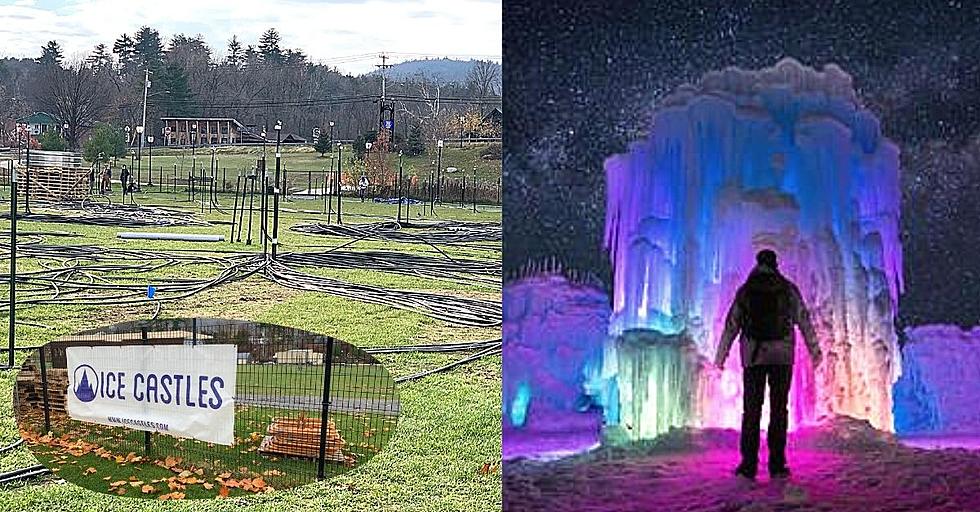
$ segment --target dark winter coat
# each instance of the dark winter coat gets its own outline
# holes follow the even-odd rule
[[[744,283],[739,289],[727,315],[725,325],[717,351],[715,361],[719,366],[724,363],[735,337],[740,335],[740,353],[743,367],[758,365],[792,365],[794,361],[795,334],[792,329],[784,339],[770,340],[752,340],[745,331],[745,318],[750,314],[747,288]],[[790,307],[793,324],[799,328],[811,356],[815,359],[821,358],[821,353],[807,308],[796,285],[768,266],[758,265],[753,270],[749,278],[760,272],[773,273],[780,277],[783,285],[787,287],[791,301]]]

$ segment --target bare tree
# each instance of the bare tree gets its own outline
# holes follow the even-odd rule
[[[500,92],[501,81],[499,65],[490,61],[485,61],[481,60],[476,62],[468,77],[467,81],[470,87],[474,89],[475,96],[482,101],[495,96],[499,96]],[[484,106],[481,103],[480,110],[482,115]]]
[[[51,66],[44,70],[44,78],[40,84],[40,89],[37,93],[37,101],[49,111],[57,116],[61,122],[68,125],[66,136],[70,148],[76,148],[82,130],[90,126],[96,121],[104,117],[109,101],[108,89],[99,83],[96,74],[84,61],[75,61],[62,68]]]

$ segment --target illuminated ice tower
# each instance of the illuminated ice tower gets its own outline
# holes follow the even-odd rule
[[[658,105],[648,136],[605,162],[607,178],[606,243],[614,270],[613,311],[610,326],[616,357],[605,358],[606,371],[618,374],[621,422],[634,438],[651,437],[674,425],[737,427],[741,411],[741,370],[736,349],[720,378],[703,369],[714,354],[728,306],[753,265],[755,251],[768,247],[778,251],[783,272],[799,285],[812,312],[826,361],[815,376],[799,341],[791,402],[791,426],[809,422],[829,411],[866,419],[879,428],[892,430],[891,387],[901,370],[893,321],[902,284],[899,233],[899,151],[882,133],[877,118],[859,104],[849,75],[833,64],[818,71],[786,58],[773,67],[752,72],[734,68],[706,74],[698,85],[684,85]]]

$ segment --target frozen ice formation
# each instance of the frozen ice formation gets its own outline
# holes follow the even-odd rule
[[[559,275],[543,274],[528,277],[506,284],[503,295],[504,373],[503,405],[504,457],[554,455],[581,451],[598,445],[604,413],[614,413],[616,405],[603,403],[616,387],[601,376],[603,348],[607,335],[607,324],[610,312],[608,296],[599,290],[573,282]]]
[[[907,341],[902,349],[902,375],[894,387],[894,405],[895,429],[900,434],[949,434],[964,433],[975,434],[980,432],[980,409],[977,405],[980,386],[980,326],[969,330],[947,325],[929,325],[906,329]]]
[[[648,369],[624,374],[623,361],[636,359],[631,343],[618,340],[620,357],[605,359],[608,372],[617,372],[621,411],[649,416],[643,423],[655,427],[630,430],[635,438],[650,437],[678,420],[662,421],[658,415],[679,413],[662,408],[648,396],[684,392],[691,400],[686,423],[696,426],[737,427],[741,411],[741,370],[736,349],[720,377],[699,368],[714,355],[729,303],[754,264],[754,253],[765,247],[778,252],[783,272],[798,284],[810,309],[826,360],[815,376],[802,344],[798,343],[791,407],[791,427],[815,420],[820,414],[837,413],[868,420],[877,428],[892,430],[891,386],[902,370],[893,321],[903,283],[899,231],[899,149],[881,134],[877,117],[858,104],[849,75],[831,64],[819,71],[786,58],[771,68],[754,71],[732,68],[706,74],[700,84],[681,87],[657,107],[648,137],[631,144],[627,152],[606,159],[607,191],[605,245],[610,253],[614,276],[612,314],[609,327],[612,337],[637,329],[655,331],[651,338],[669,338],[678,353],[694,353],[692,366],[677,366],[679,359],[650,356],[630,364]],[[658,381],[649,376],[682,369],[692,374]],[[642,387],[646,397],[643,405],[634,404]],[[683,381],[690,389],[674,388]]]

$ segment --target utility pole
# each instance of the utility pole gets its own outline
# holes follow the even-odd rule
[[[147,96],[150,85],[149,75],[150,73],[147,68],[145,71],[145,76],[143,100],[142,119],[140,127],[138,127],[137,131],[139,135],[139,143],[137,156],[138,166],[138,170],[136,182],[138,186],[141,180],[141,149],[144,143],[146,122]],[[150,171],[152,174],[152,169]]]
[[[378,132],[379,134],[378,141],[391,141],[395,132],[394,119],[394,104],[388,101],[386,97],[386,70],[393,65],[387,63],[388,56],[381,53],[380,57],[382,64],[376,65],[381,71],[381,90],[379,106],[379,121]],[[380,136],[383,130],[390,136],[384,137]]]

